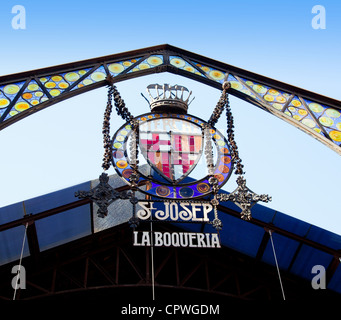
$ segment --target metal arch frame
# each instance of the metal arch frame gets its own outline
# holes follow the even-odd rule
[[[332,140],[322,124],[321,125],[316,117],[307,106],[305,99],[321,104],[327,108],[331,107],[341,112],[341,101],[312,92],[245,70],[166,44],[131,51],[50,67],[0,77],[0,97],[8,98],[10,102],[6,108],[0,109],[0,130],[32,114],[52,105],[79,94],[108,85],[107,78],[79,88],[78,85],[85,79],[101,68],[107,77],[113,78],[114,83],[154,73],[168,72],[183,76],[221,90],[223,81],[222,77],[214,77],[203,68],[223,74],[226,80],[234,79],[237,85],[244,89],[244,91],[231,87],[229,93],[258,107],[274,115],[310,135],[341,155],[341,144]],[[40,80],[43,76],[50,78],[64,73],[78,71],[84,69],[89,70],[72,83],[57,96],[52,96],[49,91]],[[26,110],[10,116],[10,112],[18,101],[23,100],[21,96],[27,91],[28,86],[33,83],[38,85],[46,100],[30,107]],[[246,80],[256,83],[287,94],[287,98],[281,110],[275,108],[250,86],[246,85]],[[319,133],[284,113],[294,98],[300,101],[320,132]],[[115,74],[109,70],[108,66],[113,63],[121,63],[128,60],[133,62],[121,72]],[[5,85],[21,83],[19,91],[9,99],[4,92]],[[147,69],[137,69],[141,63],[146,64],[148,58],[157,55],[163,59],[161,64],[149,65]],[[169,61],[171,56],[176,57],[187,65],[187,69],[182,65],[176,66]]]

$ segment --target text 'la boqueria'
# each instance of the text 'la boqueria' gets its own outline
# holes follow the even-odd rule
[[[134,239],[133,246],[152,246],[159,247],[163,246],[170,247],[168,246],[177,247],[182,247],[215,248],[221,248],[219,237],[217,233],[202,233],[180,232],[164,232],[134,231]]]

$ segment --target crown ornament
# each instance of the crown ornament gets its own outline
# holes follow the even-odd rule
[[[186,114],[188,109],[189,104],[194,100],[194,98],[189,102],[192,91],[190,91],[185,87],[180,85],[176,85],[172,86],[168,84],[158,85],[160,84],[151,84],[147,87],[147,91],[151,100],[150,101],[150,107],[152,112],[170,112]]]

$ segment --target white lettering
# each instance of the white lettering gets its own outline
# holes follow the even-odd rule
[[[171,233],[167,232],[155,232],[143,231],[139,232],[135,230],[133,233],[134,237],[133,246],[153,246],[159,247],[163,246],[167,247],[171,246],[176,247],[189,247],[196,248],[194,247],[205,248],[219,248],[221,247],[219,238],[218,234],[212,233],[206,233],[176,232]]]
[[[26,289],[26,271],[23,265],[16,265],[14,267],[13,265],[11,272],[12,274],[16,273],[16,276],[13,277],[11,284],[13,289]]]
[[[162,246],[163,244],[162,237],[162,233],[160,232],[154,232],[155,238],[154,236],[155,240],[154,245],[157,246]]]
[[[316,290],[319,289],[326,289],[326,271],[324,266],[320,265],[314,265],[311,272],[314,274],[316,274],[316,276],[314,276],[311,282],[312,287]]]
[[[192,218],[192,213],[189,208],[186,207],[190,204],[188,203],[180,203],[181,208],[185,209],[179,212],[179,218],[185,221],[191,220]]]
[[[311,24],[313,29],[326,29],[326,10],[324,6],[320,5],[315,5],[312,9],[312,13],[317,13],[317,15],[313,17]]]
[[[150,239],[149,232],[143,232],[142,236],[141,245],[144,246],[150,246]]]
[[[199,210],[200,212],[200,208],[197,207],[201,205],[200,204],[194,203],[191,204],[192,208],[192,212],[193,216],[192,220],[195,221],[201,221],[204,219],[200,218],[197,218],[196,214]]]
[[[219,248],[221,247],[219,239],[218,234],[212,234],[211,245],[211,247],[215,247]]]
[[[26,11],[24,6],[20,5],[16,5],[12,7],[12,11],[10,11],[14,14],[18,14],[12,18],[12,23],[11,21],[12,27],[12,28],[16,30],[21,29],[26,29]]]

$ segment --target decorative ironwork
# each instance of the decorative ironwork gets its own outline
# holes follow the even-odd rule
[[[102,173],[99,178],[99,184],[95,187],[89,191],[79,191],[75,193],[75,197],[77,197],[81,199],[88,198],[98,205],[98,209],[97,213],[99,217],[104,218],[108,213],[108,208],[115,200],[120,199],[132,199],[132,193],[130,190],[126,191],[126,190],[119,192],[112,188],[109,182],[109,177],[106,173]]]
[[[154,112],[134,118],[129,111],[113,83],[113,78],[108,76],[107,80],[109,84],[107,105],[104,116],[103,129],[103,137],[105,153],[102,167],[107,170],[111,160],[117,172],[130,186],[130,192],[118,193],[108,184],[109,178],[104,172],[100,177],[100,182],[98,186],[87,192],[79,192],[75,195],[80,198],[89,198],[99,205],[98,215],[104,218],[107,214],[109,205],[118,198],[129,199],[133,206],[133,215],[130,223],[134,228],[139,224],[135,214],[138,200],[135,196],[135,191],[139,190],[149,195],[171,201],[179,199],[188,199],[201,198],[205,195],[214,195],[211,201],[214,211],[214,219],[210,222],[218,231],[223,227],[218,215],[217,207],[220,201],[232,201],[242,209],[241,216],[244,220],[251,220],[251,207],[258,201],[271,202],[271,197],[264,195],[259,196],[246,187],[242,163],[234,137],[234,122],[228,99],[228,91],[231,85],[225,80],[222,85],[222,94],[208,122],[186,114],[190,93],[186,100],[183,93],[189,89],[181,86],[157,85],[149,85],[147,90],[152,100],[151,107]],[[199,159],[203,145],[207,169],[207,175],[203,179],[188,183],[182,181],[195,167]],[[114,98],[117,113],[122,119],[128,122],[117,131],[110,141],[110,118],[112,110],[111,98]],[[235,173],[240,176],[237,179],[238,188],[229,195],[218,194],[219,190],[230,176],[235,165]],[[139,147],[150,166],[154,169],[156,174],[153,178],[143,175],[139,170],[139,165],[138,155]],[[222,113],[226,107],[228,143],[218,132],[214,127]],[[218,160],[214,164],[213,147],[213,141],[217,149],[216,156]],[[143,181],[147,182],[148,186],[145,190],[139,188]],[[156,89],[156,97],[151,96],[150,89]],[[185,113],[175,114],[169,111],[180,110]],[[181,96],[177,97],[180,89]],[[163,113],[156,113],[162,109]],[[159,89],[163,90],[160,96]],[[157,178],[157,174],[162,178]]]
[[[313,93],[303,89],[291,86],[269,78],[222,63],[218,63],[214,60],[168,45],[161,45],[139,50],[81,61],[17,74],[0,77],[0,130],[42,109],[78,94],[107,85],[106,77],[111,77],[116,82],[157,72],[178,71],[180,75],[219,89],[225,80],[231,84],[229,93],[261,108],[304,131],[341,155],[341,106],[340,101]]]
[[[245,220],[251,220],[251,208],[259,201],[268,202],[272,200],[271,196],[265,194],[259,195],[250,190],[246,185],[246,179],[242,176],[238,176],[237,181],[238,186],[231,194],[218,194],[217,197],[220,201],[231,201],[235,204],[242,209],[241,218]]]

